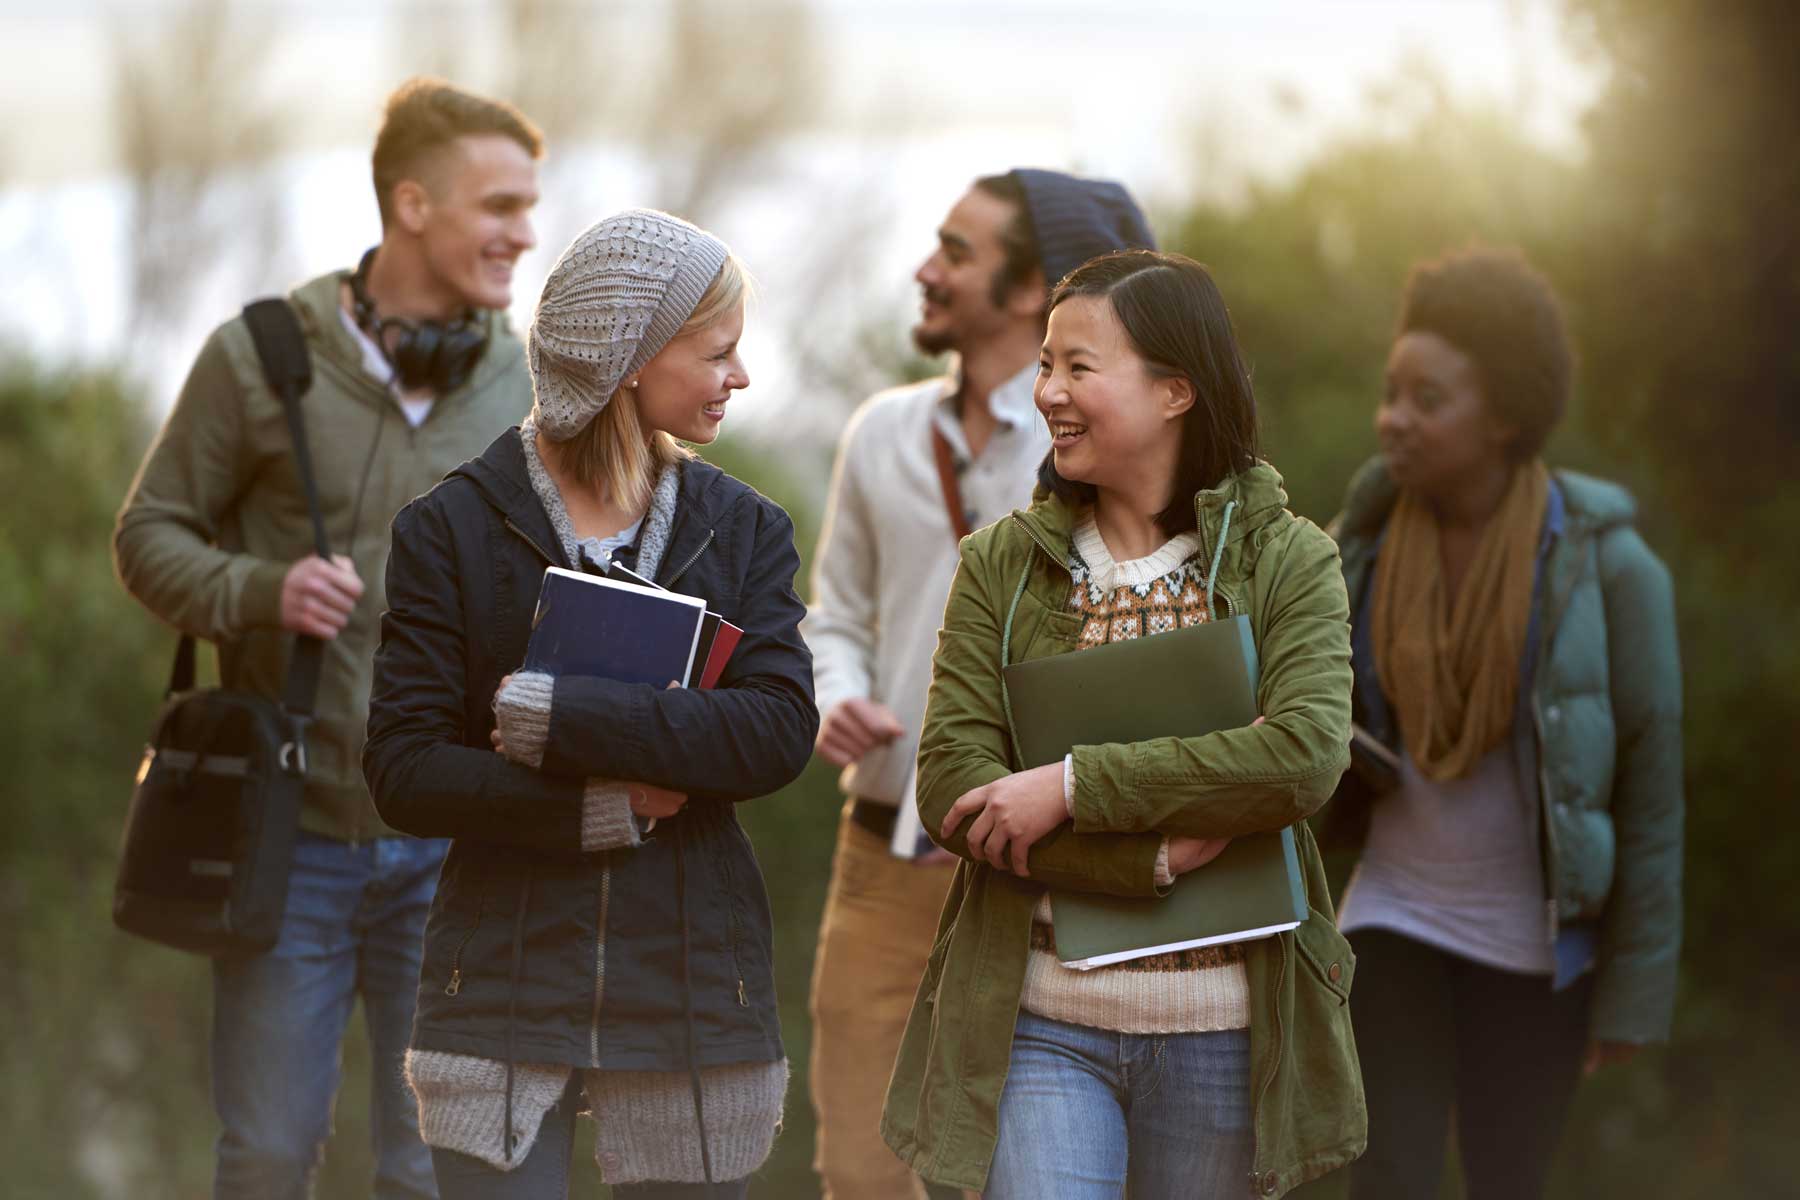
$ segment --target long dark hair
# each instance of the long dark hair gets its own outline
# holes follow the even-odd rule
[[[1225,301],[1203,265],[1180,254],[1130,249],[1093,258],[1063,278],[1050,297],[1049,312],[1072,297],[1104,297],[1137,353],[1156,376],[1186,378],[1195,390],[1196,402],[1182,418],[1181,446],[1171,504],[1155,517],[1160,530],[1171,537],[1197,528],[1193,496],[1256,464],[1259,454],[1256,413],[1252,386],[1235,339]],[[1090,484],[1063,479],[1055,470],[1053,451],[1040,465],[1039,482],[1067,503],[1092,503],[1097,490]]]

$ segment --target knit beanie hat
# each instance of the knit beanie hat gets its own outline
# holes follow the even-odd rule
[[[690,223],[658,210],[632,209],[602,219],[574,239],[549,272],[527,335],[527,356],[535,399],[533,415],[537,428],[556,442],[575,436],[604,409],[623,381],[646,365],[679,331],[716,277],[730,252],[721,241]]]
[[[1037,239],[1041,267],[1047,286],[1053,288],[1064,276],[1094,256],[1126,249],[1156,249],[1155,239],[1139,207],[1121,184],[1108,180],[1087,179],[1049,170],[1019,168],[1009,172],[1025,192],[1028,215]]]

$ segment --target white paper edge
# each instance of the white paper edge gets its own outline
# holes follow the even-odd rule
[[[917,857],[916,849],[923,827],[918,815],[916,800],[916,765],[909,772],[899,803],[889,848],[892,855],[910,861]]]
[[[1293,921],[1242,931],[1107,954],[1080,960],[1062,962],[1063,966],[1077,970],[1089,970],[1139,958],[1217,944],[1251,941],[1296,929],[1302,922]]]

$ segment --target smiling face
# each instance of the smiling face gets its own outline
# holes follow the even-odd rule
[[[1043,303],[1041,280],[1009,290],[1000,304],[995,301],[995,280],[1003,274],[1007,262],[1002,234],[1018,216],[1015,204],[978,188],[971,188],[949,212],[939,230],[938,247],[919,268],[914,276],[922,291],[920,317],[912,332],[916,345],[928,354],[960,351],[1006,332],[1021,315],[1033,318]]]
[[[423,263],[432,287],[451,308],[505,309],[511,302],[514,267],[520,255],[537,243],[529,216],[538,199],[536,162],[522,144],[503,134],[461,136],[420,171],[421,179],[402,181],[395,189],[395,209],[401,225],[418,239]]]
[[[1158,375],[1136,350],[1106,297],[1073,296],[1052,309],[1033,396],[1052,433],[1055,469],[1064,479],[1122,491],[1169,491],[1179,457],[1183,414],[1193,405],[1194,393],[1187,379]]]
[[[1473,481],[1488,479],[1509,465],[1509,449],[1518,432],[1496,415],[1486,398],[1476,362],[1439,334],[1413,329],[1396,338],[1388,359],[1384,397],[1375,414],[1375,428],[1388,472],[1398,485],[1434,499],[1454,496]]]
[[[689,443],[708,444],[716,439],[732,392],[747,387],[750,381],[738,349],[746,315],[742,304],[738,304],[714,322],[674,338],[636,375],[638,386],[633,389],[639,420],[646,434],[659,430]]]

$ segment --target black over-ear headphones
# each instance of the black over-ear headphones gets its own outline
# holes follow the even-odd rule
[[[367,275],[376,254],[376,247],[367,251],[349,280],[356,323],[379,347],[396,372],[401,386],[408,390],[427,388],[440,397],[465,382],[485,350],[488,338],[485,325],[470,308],[461,317],[449,322],[381,317],[367,289]]]

